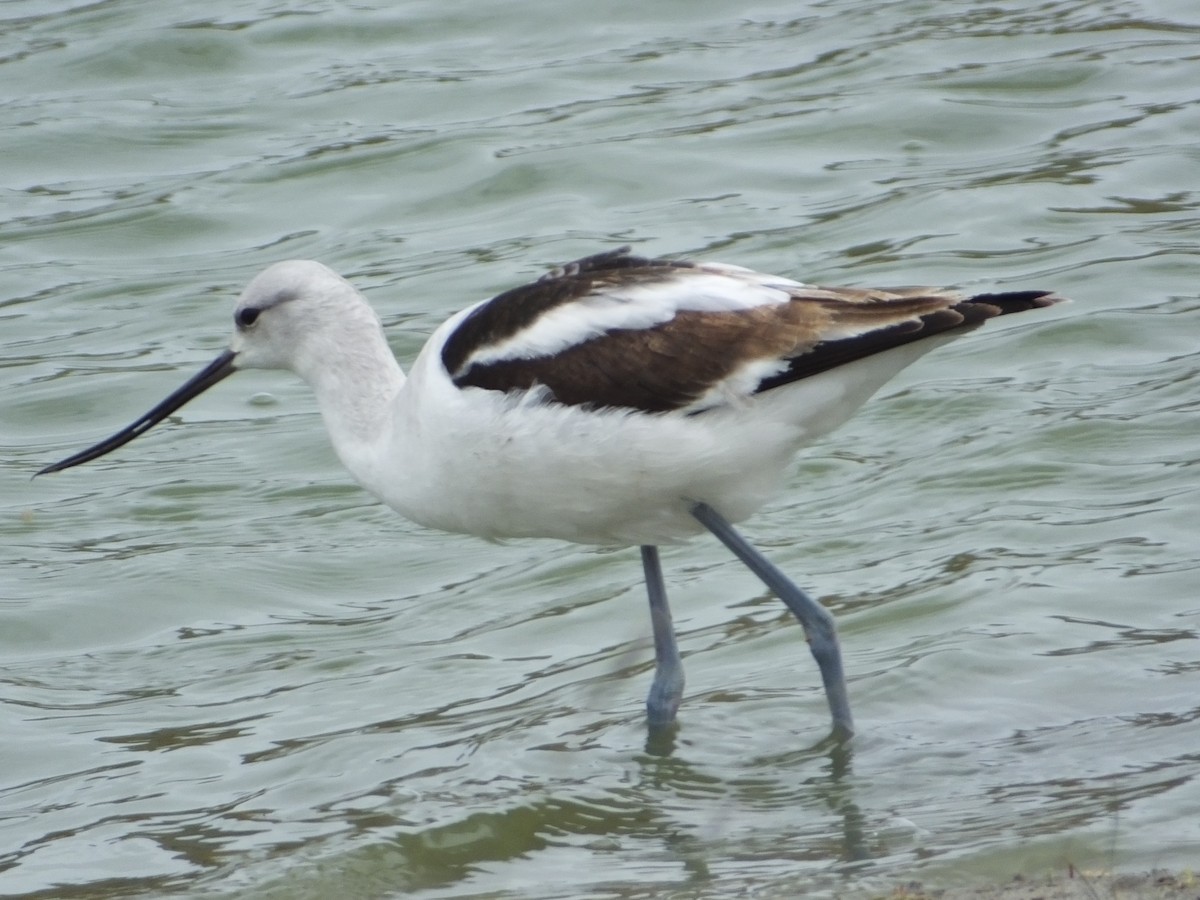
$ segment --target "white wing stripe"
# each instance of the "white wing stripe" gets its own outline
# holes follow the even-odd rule
[[[474,365],[486,365],[505,360],[552,356],[609,331],[646,329],[671,320],[679,311],[728,312],[789,302],[789,294],[783,285],[768,284],[728,274],[693,269],[681,271],[678,277],[638,286],[624,285],[612,290],[602,289],[573,302],[554,307],[538,318],[528,327],[496,343],[478,347],[464,362],[459,371],[465,372]]]

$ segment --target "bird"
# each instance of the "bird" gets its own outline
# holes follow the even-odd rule
[[[645,710],[651,733],[675,728],[685,678],[667,597],[659,549],[709,532],[780,598],[802,626],[821,677],[831,717],[831,738],[845,742],[855,731],[833,614],[759,552],[737,527],[780,490],[796,452],[844,422],[890,378],[930,350],[999,316],[1050,306],[1064,298],[1047,290],[1022,290],[973,294],[933,287],[870,288],[817,286],[731,264],[638,256],[626,245],[580,258],[462,310],[433,331],[406,376],[387,343],[380,319],[361,292],[327,266],[312,260],[277,261],[251,280],[236,301],[232,342],[216,359],[148,412],[109,438],[38,471],[41,476],[100,458],[143,434],[190,400],[241,369],[290,369],[312,388],[334,450],[355,481],[385,504],[421,526],[490,539],[548,538],[588,545],[639,547],[650,607],[655,663]]]

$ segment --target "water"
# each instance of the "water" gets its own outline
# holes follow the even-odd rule
[[[900,3],[660,3],[475,5],[470,15],[445,4],[18,2],[0,8],[1,103],[0,472],[0,894],[63,897],[730,897],[881,891],[913,876],[950,885],[1067,868],[1195,867],[1200,850],[1197,490],[1197,163],[1200,18],[1190,2]],[[652,655],[637,553],[528,542],[500,546],[423,531],[369,501],[336,465],[306,389],[285,375],[252,373],[228,381],[150,436],[87,468],[30,482],[32,471],[128,423],[224,347],[233,295],[254,272],[280,257],[318,257],[359,284],[381,311],[402,359],[450,312],[559,262],[628,241],[644,252],[708,256],[814,281],[1054,288],[1076,303],[995,326],[926,357],[840,431],[801,457],[791,488],[745,530],[838,615],[860,734],[847,754],[816,746],[828,722],[815,668],[785,610],[711,540],[664,554],[689,680],[675,746],[646,748],[641,708]]]

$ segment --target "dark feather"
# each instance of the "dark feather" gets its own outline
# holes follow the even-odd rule
[[[755,393],[766,391],[911,342],[931,337],[953,329],[965,329],[977,327],[989,318],[1049,306],[1061,299],[1049,291],[1018,291],[1020,292],[979,294],[943,309],[910,320],[845,339],[821,342],[809,352],[789,359],[788,369],[761,381]]]
[[[455,330],[442,349],[443,366],[456,378],[473,353],[483,347],[501,342],[527,328],[549,310],[578,300],[603,287],[613,287],[622,284],[645,284],[668,279],[679,271],[695,268],[691,262],[645,258],[631,255],[631,247],[625,247],[579,259],[550,271],[536,281],[499,294],[475,310]]]
[[[644,329],[614,328],[552,354],[471,363],[472,356],[529,328],[546,312],[600,291],[618,295],[623,286],[642,286],[684,276],[696,270],[742,278],[701,264],[635,257],[623,248],[571,262],[528,284],[498,295],[468,316],[445,343],[441,359],[457,386],[509,392],[542,386],[561,404],[661,412],[687,408],[747,364],[778,362],[783,369],[762,379],[751,393],[764,392],[895,347],[953,330],[972,328],[993,317],[1052,304],[1060,299],[1042,290],[982,294],[966,299],[952,292],[928,288],[872,289],[804,287],[791,288],[791,302],[764,301],[762,306],[715,311],[679,310],[671,319]]]

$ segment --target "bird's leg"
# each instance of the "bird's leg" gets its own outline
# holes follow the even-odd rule
[[[648,591],[654,641],[656,666],[653,682],[647,700],[647,720],[652,729],[665,728],[673,723],[680,703],[684,686],[684,675],[667,598],[657,546],[643,545],[641,551],[646,583]]]
[[[833,737],[844,740],[854,733],[835,622],[832,615],[819,603],[796,585],[737,532],[732,525],[711,507],[701,502],[691,508],[692,515],[721,541],[785,603],[805,629],[811,651],[820,669],[833,721]]]

